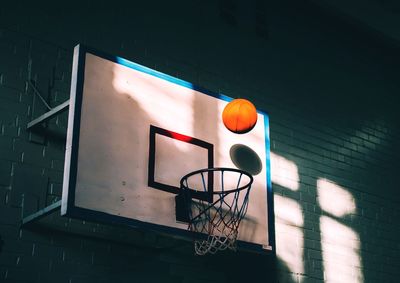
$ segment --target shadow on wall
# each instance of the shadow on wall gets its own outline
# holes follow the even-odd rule
[[[206,255],[206,262],[210,269],[214,269],[218,266],[224,269],[224,273],[227,277],[226,282],[239,283],[247,282],[245,283],[268,282],[286,282],[290,283],[296,281],[290,281],[290,278],[286,276],[282,277],[278,277],[278,274],[289,274],[290,270],[284,262],[280,260],[276,261],[274,256],[270,255],[269,256],[251,253],[234,253],[230,251],[221,251],[214,255]]]
[[[227,251],[223,251],[214,255],[208,256],[208,263],[214,268],[217,266],[221,266],[221,262],[223,262],[226,269],[224,272],[227,276],[227,282],[236,283],[236,282],[240,283],[273,282],[294,283],[299,281],[294,280],[292,274],[291,270],[285,261],[282,260],[271,255],[268,256],[250,253],[234,253]]]
[[[2,248],[4,244],[4,242],[0,234],[0,254],[2,252]]]
[[[274,278],[275,278],[276,281],[274,282],[290,283],[294,283],[298,282],[298,281],[294,279],[291,273],[291,271],[287,264],[282,260],[278,257],[276,260],[276,269],[277,271]]]

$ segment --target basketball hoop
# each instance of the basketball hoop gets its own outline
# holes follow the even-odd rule
[[[214,254],[218,251],[228,249],[236,251],[239,226],[247,211],[250,190],[253,182],[253,177],[248,173],[239,169],[227,168],[210,168],[194,171],[184,176],[181,180],[181,192],[187,213],[189,225],[188,230],[193,232],[195,251],[197,255]]]

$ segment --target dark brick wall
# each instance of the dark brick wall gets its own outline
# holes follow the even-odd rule
[[[304,1],[253,1],[244,4],[239,1],[145,2],[132,4],[83,1],[77,5],[69,2],[41,4],[21,1],[0,5],[0,235],[4,243],[0,253],[0,282],[308,282],[335,281],[342,282],[397,282],[400,274],[399,217],[400,195],[396,178],[399,156],[398,142],[399,134],[396,97],[400,89],[398,48]],[[27,82],[31,81],[53,107],[68,99],[73,45],[83,43],[126,58],[232,97],[245,97],[270,114],[273,187],[275,196],[277,259],[250,254],[224,254],[204,258],[193,256],[189,244],[138,231],[135,241],[129,245],[52,231],[20,229],[21,217],[58,200],[61,192],[66,114],[54,119],[43,133],[25,131],[27,123],[46,111]]]

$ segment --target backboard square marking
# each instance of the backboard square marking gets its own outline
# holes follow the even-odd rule
[[[157,189],[175,194],[178,194],[180,189],[179,184],[175,185],[168,184],[164,182],[160,182],[157,177],[156,166],[157,168],[157,149],[160,145],[157,142],[157,135],[161,135],[162,137],[166,137],[180,142],[187,143],[191,145],[200,147],[206,150],[207,168],[212,168],[214,165],[214,161],[213,144],[207,142],[199,139],[178,133],[171,131],[152,125],[150,125],[149,159],[148,168],[148,186]],[[209,173],[207,180],[208,191],[207,194],[200,192],[194,196],[194,198],[206,200],[209,199],[211,200],[213,188],[213,175]],[[177,164],[174,164],[171,160],[171,166],[177,166]],[[183,157],[181,162],[185,162],[184,157]],[[176,154],[180,154],[178,151]]]

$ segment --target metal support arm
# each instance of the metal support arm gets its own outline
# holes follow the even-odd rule
[[[50,214],[58,210],[60,210],[61,206],[61,201],[59,201],[55,203],[48,206],[43,209],[40,210],[35,213],[23,218],[22,221],[22,226],[26,226],[35,222],[36,222]]]
[[[68,109],[69,105],[69,100],[68,100],[63,103],[55,107],[49,111],[30,122],[28,124],[27,128],[28,130],[31,129],[39,124],[40,124],[48,120],[57,115],[62,113]]]
[[[39,117],[28,123],[27,127],[27,131],[38,125],[48,120],[57,115],[62,113],[68,109],[69,105],[69,100],[68,100],[61,104],[56,107],[52,108],[46,101],[40,93],[33,82],[30,80],[26,81],[32,88],[34,92],[34,93],[41,101],[49,111]]]

